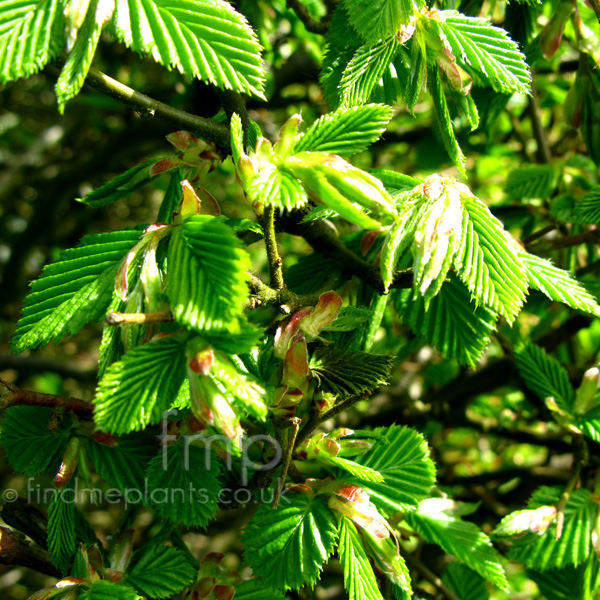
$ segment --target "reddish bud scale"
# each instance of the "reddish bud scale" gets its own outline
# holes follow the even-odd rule
[[[60,490],[64,488],[77,468],[78,463],[81,450],[81,443],[79,437],[74,437],[69,440],[65,449],[61,466],[55,478],[55,487]]]

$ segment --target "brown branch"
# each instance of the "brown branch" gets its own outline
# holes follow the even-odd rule
[[[528,247],[528,250],[531,250],[535,252],[543,251],[556,250],[581,244],[590,243],[600,243],[600,229],[595,229],[579,234],[558,238],[551,240],[545,240],[534,244]]]
[[[226,154],[230,154],[230,133],[227,126],[207,118],[198,116],[175,108],[139,92],[110,77],[102,72],[92,67],[89,71],[86,80],[86,84],[100,92],[112,97],[129,106],[141,114],[151,117],[156,117],[191,132],[208,141],[212,142]]]
[[[60,578],[61,574],[59,570],[52,562],[50,555],[44,550],[34,546],[21,534],[6,527],[0,527],[0,563],[5,565],[26,567],[52,577]]]
[[[287,7],[294,11],[298,17],[303,23],[307,31],[314,33],[323,35],[326,34],[329,28],[329,21],[317,21],[311,17],[307,7],[300,2],[300,0],[287,0],[286,3]]]
[[[0,379],[0,414],[12,406],[21,405],[51,407],[73,412],[86,417],[90,417],[93,411],[94,406],[80,399],[64,397],[51,394],[40,393],[19,388]]]

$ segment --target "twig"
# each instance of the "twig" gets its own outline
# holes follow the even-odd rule
[[[8,407],[19,405],[40,406],[63,409],[67,411],[71,411],[83,416],[90,417],[93,411],[94,406],[80,399],[64,397],[51,394],[40,393],[21,389],[0,379],[0,412],[4,412]]]
[[[303,23],[307,31],[314,33],[323,35],[326,34],[329,28],[329,21],[317,21],[312,18],[306,6],[301,3],[300,0],[287,0],[286,4],[288,8],[294,11],[298,17]]]
[[[555,224],[551,224],[537,231],[523,239],[522,240],[523,244],[528,245],[538,239],[555,230],[556,228]]]
[[[279,255],[275,230],[274,209],[274,205],[269,205],[265,207],[264,213],[261,219],[261,223],[263,228],[270,276],[270,283],[272,288],[277,291],[282,290],[284,286],[282,270],[282,260]]]
[[[207,118],[201,117],[175,108],[139,92],[110,77],[97,69],[91,67],[86,78],[86,83],[93,88],[130,106],[140,113],[159,118],[181,128],[185,129],[214,144],[226,153],[230,153],[230,133],[227,126]]]
[[[55,567],[48,552],[34,546],[21,534],[4,527],[0,527],[0,563],[5,565],[16,566],[20,566],[33,569],[41,573],[54,577],[60,578],[62,573]]]
[[[542,241],[532,245],[527,248],[536,252],[541,251],[555,250],[573,246],[586,243],[596,243],[600,242],[600,229],[595,229],[583,233],[550,240]]]
[[[285,427],[286,439],[285,448],[283,452],[283,459],[280,479],[279,480],[272,504],[272,508],[276,509],[279,503],[281,494],[288,472],[292,459],[293,451],[295,447],[295,443],[301,421],[301,419],[297,417],[293,417],[287,422],[283,420],[278,422],[280,424],[285,423]],[[290,422],[291,424],[291,430],[288,435],[288,429],[290,429]],[[277,431],[278,424],[276,422],[275,426]],[[279,431],[282,431],[280,426]]]
[[[531,90],[531,95],[529,98],[529,110],[532,123],[532,128],[534,137],[537,143],[537,156],[539,161],[543,163],[547,163],[551,162],[552,158],[551,152],[541,120],[537,91],[534,83],[532,81]]]
[[[219,97],[222,106],[229,121],[234,113],[238,114],[241,120],[243,133],[243,144],[245,149],[248,150],[248,135],[250,123],[250,119],[246,107],[245,103],[242,97],[239,93],[232,90],[220,90],[219,88],[215,88]]]
[[[561,496],[556,506],[557,511],[556,522],[556,527],[555,537],[558,541],[562,535],[565,517],[564,511],[572,493],[579,481],[582,467],[584,463],[587,463],[587,447],[582,435],[576,435],[573,440],[576,447],[573,460],[573,471]]]
[[[108,324],[116,326],[131,325],[139,325],[151,323],[172,322],[174,319],[173,314],[168,310],[167,310],[150,313],[129,313],[111,312],[107,314],[105,319]]]
[[[415,556],[408,552],[401,552],[402,555],[409,567],[417,571],[428,581],[442,594],[444,595],[447,600],[461,600],[450,588],[448,588],[438,576]]]

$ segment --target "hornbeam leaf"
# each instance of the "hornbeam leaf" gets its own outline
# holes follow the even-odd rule
[[[491,24],[487,19],[467,16],[453,10],[440,11],[440,28],[446,43],[459,64],[480,84],[489,84],[496,92],[512,92],[529,93],[531,77],[529,68],[522,53],[515,42],[511,40],[506,31]]]
[[[342,398],[363,394],[374,390],[388,382],[391,370],[396,358],[392,356],[323,348],[315,352],[310,363],[310,374],[317,379],[324,390],[332,393]]]
[[[415,187],[423,183],[423,181],[413,177],[394,171],[383,169],[371,169],[368,171],[382,182],[389,193],[394,196],[400,192],[410,191]]]
[[[287,600],[287,596],[280,592],[265,589],[264,585],[259,579],[249,579],[235,586],[235,600]]]
[[[430,498],[420,503],[417,511],[408,513],[406,517],[408,524],[416,530],[418,534],[428,542],[437,544],[446,552],[453,555],[459,560],[503,590],[507,588],[507,582],[505,573],[501,563],[501,557],[493,547],[489,537],[485,534],[473,523],[464,521],[444,511],[446,501],[442,499]]]
[[[535,392],[542,400],[553,398],[561,409],[570,413],[575,399],[575,393],[570,383],[568,374],[565,368],[542,348],[533,344],[527,344],[516,350],[515,355],[516,365],[528,388]]]
[[[250,199],[255,199],[274,206],[281,210],[290,210],[304,206],[308,203],[308,195],[301,185],[299,181],[288,172],[273,165],[272,168],[264,168],[246,185],[246,192]]]
[[[31,477],[42,474],[56,474],[60,465],[64,451],[70,436],[72,419],[67,416],[62,419],[58,420],[56,427],[51,429],[50,424],[54,414],[52,408],[28,406],[12,406],[6,411],[0,433],[0,441],[6,453],[9,462],[16,471]]]
[[[322,117],[309,127],[304,134],[295,144],[295,151],[319,151],[349,157],[364,150],[381,136],[392,117],[392,109],[384,105],[373,104],[345,109],[339,109]]]
[[[22,2],[11,0],[0,0],[0,83],[4,83],[28,76],[38,71],[60,52],[65,43],[64,30],[63,6],[60,0],[26,0]]]
[[[117,0],[113,22],[118,39],[138,53],[150,55],[153,59],[170,68],[174,67],[189,77],[197,77],[218,87],[248,93],[263,98],[265,80],[260,52],[261,48],[252,29],[243,16],[224,0]]]
[[[551,261],[520,250],[519,257],[526,271],[530,287],[538,290],[552,300],[559,301],[575,309],[584,311],[600,317],[600,308],[595,297],[585,289],[583,285],[572,277],[568,272],[553,265]]]
[[[397,42],[395,36],[390,38],[379,41],[374,44],[365,44],[358,49],[344,71],[340,84],[340,94],[342,105],[348,107],[363,104],[368,101],[375,87],[387,69],[397,50]]]
[[[555,165],[527,165],[529,166],[520,167],[509,172],[505,186],[505,191],[508,197],[513,200],[546,199],[550,197],[555,189],[557,178],[559,172]]]
[[[435,117],[437,122],[444,145],[450,157],[458,168],[462,175],[466,178],[465,163],[465,157],[456,139],[452,125],[452,121],[442,86],[439,69],[436,65],[428,69],[428,75],[427,82],[429,91],[432,97]]]
[[[187,526],[205,527],[214,517],[217,509],[217,497],[219,492],[220,462],[210,450],[211,439],[198,436],[195,443],[207,441],[208,449],[190,445],[186,438],[177,444],[165,447],[151,462],[146,473],[150,500],[154,512],[174,523],[180,523]]]
[[[65,103],[79,93],[83,85],[97,47],[105,20],[109,18],[110,14],[102,15],[102,10],[105,3],[104,0],[91,0],[87,14],[78,34],[74,45],[61,71],[55,87],[60,113],[64,113]]]
[[[132,589],[127,586],[106,580],[99,580],[93,582],[90,588],[84,592],[83,596],[76,596],[84,600],[141,600],[141,597]]]
[[[452,562],[448,567],[443,574],[442,581],[462,600],[489,600],[489,592],[486,585],[485,580],[480,574],[462,564],[457,562]]]
[[[254,575],[260,577],[266,585],[275,589],[298,589],[305,583],[313,587],[318,579],[322,565],[333,551],[337,538],[337,525],[336,520],[325,499],[321,496],[311,497],[303,493],[288,492],[276,511],[265,504],[260,506],[243,533],[244,553],[246,562],[252,567]]]
[[[372,502],[379,507],[392,513],[414,509],[429,493],[435,482],[435,467],[429,455],[429,449],[423,436],[415,430],[404,426],[394,425],[387,428],[376,428],[374,433],[386,439],[389,443],[379,443],[362,456],[355,458],[356,462],[382,473],[384,482],[374,482],[356,478],[357,482],[369,492]]]
[[[340,538],[338,552],[344,572],[344,586],[351,600],[383,600],[371,563],[365,552],[362,539],[355,525],[348,517],[342,516],[340,520],[340,528],[339,532]]]
[[[220,330],[239,333],[244,304],[248,295],[247,281],[251,267],[249,257],[232,229],[217,218],[204,215],[193,215],[185,220],[181,228],[176,230],[171,237],[168,254],[169,268],[167,283],[167,293],[174,316],[178,322],[200,332],[204,330]]]
[[[453,359],[462,364],[475,368],[483,352],[490,343],[490,337],[495,328],[497,315],[485,306],[478,306],[470,299],[468,290],[453,274],[442,286],[439,293],[431,300],[428,310],[425,310],[425,302],[417,290],[403,290],[397,293],[396,306],[404,321],[414,332],[449,358]]]
[[[573,221],[577,223],[593,225],[600,224],[600,187],[596,187],[589,192],[578,201],[575,206]]]
[[[562,568],[568,565],[578,565],[584,562],[592,551],[592,533],[598,509],[596,503],[588,490],[584,489],[573,490],[564,509],[564,523],[561,537],[556,540],[556,524],[554,523],[541,535],[532,532],[513,540],[512,547],[509,552],[509,557],[535,570],[544,571],[548,569]],[[546,506],[557,505],[564,490],[559,487],[540,487],[532,496],[527,506],[530,510]]]
[[[571,600],[574,598],[591,598],[594,596],[586,595],[587,591],[591,592],[598,589],[599,584],[598,575],[597,560],[593,560],[596,565],[591,574],[591,581],[587,580],[586,574],[587,568],[585,563],[576,567],[569,565],[561,569],[555,569],[539,572],[531,570],[527,570],[527,574],[537,585],[541,593],[546,600]]]
[[[344,5],[348,11],[350,23],[364,39],[372,42],[396,34],[402,25],[406,25],[425,5],[424,0],[344,0]]]
[[[185,345],[180,338],[171,336],[162,338],[134,348],[123,356],[122,360],[114,363],[108,368],[98,386],[95,399],[95,421],[99,427],[105,431],[121,434],[144,428],[148,423],[158,421],[163,411],[168,410],[175,399],[185,376]]]
[[[149,172],[152,165],[156,163],[156,159],[151,159],[135,166],[87,194],[84,198],[77,200],[92,207],[103,207],[126,197],[139,188],[151,181],[152,177]],[[178,180],[177,187],[180,192],[182,190]],[[161,222],[166,222],[159,219],[157,219]]]
[[[514,321],[524,302],[527,290],[526,275],[524,268],[508,241],[507,234],[498,220],[480,200],[474,197],[463,197],[464,212],[462,247],[454,258],[454,266],[460,278],[469,289],[474,300],[485,305],[504,316],[510,323]]]
[[[75,477],[73,477],[62,491],[56,491],[48,508],[48,549],[54,563],[63,573],[67,572],[75,553],[77,540],[75,527],[76,519],[76,509],[73,498],[75,492],[74,483]]]
[[[146,597],[156,599],[168,598],[193,582],[196,576],[196,570],[190,563],[185,554],[176,548],[157,545],[153,545],[149,548],[143,548],[137,551],[132,558],[132,566],[128,568],[124,581]]]
[[[60,256],[57,262],[45,267],[40,278],[32,283],[12,344],[14,352],[21,352],[27,349],[33,349],[46,344],[51,341],[57,341],[66,335],[74,335],[89,321],[99,320],[104,317],[105,311],[112,299],[114,280],[119,263],[140,238],[142,232],[134,230],[126,230],[88,236],[84,237],[78,247],[64,251]]]

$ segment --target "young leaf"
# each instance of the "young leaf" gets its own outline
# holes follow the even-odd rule
[[[394,171],[383,169],[371,169],[368,171],[382,182],[389,193],[394,196],[401,192],[411,191],[415,187],[423,183],[423,181],[413,177]]]
[[[526,281],[526,274],[522,265],[508,241],[507,235],[502,225],[481,201],[473,197],[463,198],[465,210],[462,247],[454,258],[454,266],[460,278],[467,286],[476,301],[485,305],[504,316],[510,323],[514,321],[524,302],[527,290]]]
[[[315,352],[310,364],[311,375],[317,379],[324,390],[335,394],[341,398],[362,394],[374,390],[388,382],[391,370],[395,361],[395,357],[387,355],[381,355],[324,348]]]
[[[205,448],[190,445],[191,439],[185,438],[177,444],[163,447],[160,453],[151,461],[146,474],[148,480],[149,500],[154,511],[165,519],[188,526],[205,527],[214,517],[217,507],[217,496],[220,490],[220,462],[213,453],[209,451],[212,439],[196,436],[196,443],[207,441]]]
[[[336,520],[325,499],[321,496],[311,497],[307,494],[291,492],[284,496],[277,511],[264,504],[260,506],[243,533],[244,553],[246,562],[252,567],[254,575],[260,577],[266,585],[275,589],[298,589],[305,583],[313,587],[318,579],[321,567],[333,551],[337,538],[337,525]]]
[[[334,320],[323,328],[324,332],[332,332],[353,331],[368,320],[372,315],[372,311],[366,308],[357,306],[347,306],[342,308]]]
[[[397,33],[401,26],[408,24],[413,16],[423,8],[425,4],[422,0],[344,0],[344,5],[348,11],[350,23],[365,40],[373,42]]]
[[[143,548],[137,551],[132,558],[132,565],[127,571],[124,581],[138,591],[143,596],[159,600],[174,595],[193,582],[196,576],[196,570],[190,563],[184,553],[175,548],[158,545],[153,545],[148,548]]]
[[[111,303],[115,275],[120,262],[140,238],[141,231],[127,230],[84,237],[78,247],[64,251],[57,262],[45,267],[40,278],[33,282],[12,342],[14,352],[37,348],[51,341],[57,341],[66,335],[75,335],[87,322],[103,319],[107,306]]]
[[[549,198],[552,194],[555,188],[557,179],[558,171],[555,165],[529,165],[514,169],[509,172],[505,186],[505,191],[509,199],[514,200],[545,199]]]
[[[493,26],[487,19],[466,16],[452,10],[441,11],[441,20],[440,27],[449,48],[461,66],[480,84],[488,84],[497,92],[512,92],[529,93],[531,75],[523,54],[519,51],[518,46],[503,29]]]
[[[99,580],[93,582],[88,590],[86,590],[82,596],[76,596],[82,600],[141,600],[141,597],[133,590],[125,585],[120,584],[105,580]]]
[[[477,572],[458,562],[453,562],[448,567],[443,574],[442,581],[462,600],[489,600],[489,592],[486,586],[485,579]]]
[[[521,249],[518,254],[526,271],[530,287],[538,290],[552,300],[561,302],[574,309],[600,316],[600,308],[595,297],[585,289],[583,285],[572,277],[568,272],[553,265],[551,261],[531,254]]]
[[[429,449],[423,436],[416,431],[405,426],[393,425],[387,428],[377,428],[374,433],[382,436],[388,443],[379,442],[366,454],[354,460],[377,471],[383,475],[384,481],[380,483],[358,479],[360,485],[368,491],[372,500],[376,505],[393,513],[401,511],[414,509],[428,494],[435,482],[435,467],[429,455]]]
[[[577,567],[569,565],[561,569],[554,569],[541,572],[530,570],[527,571],[528,576],[536,583],[541,593],[546,600],[573,600],[573,598],[592,600],[593,596],[593,592],[597,589],[598,582],[591,586],[587,585],[585,574],[585,563]]]
[[[60,52],[65,43],[64,32],[63,5],[59,0],[28,0],[16,3],[12,0],[0,0],[0,83],[6,83],[32,74],[38,71]]]
[[[204,330],[219,329],[235,333],[239,332],[239,319],[249,292],[246,283],[249,277],[248,271],[251,267],[248,254],[232,230],[217,218],[203,215],[193,215],[185,220],[181,228],[175,231],[171,237],[168,256],[169,268],[167,283],[167,292],[173,313],[178,322],[200,332]]]
[[[437,544],[446,552],[453,555],[459,560],[503,590],[507,588],[507,582],[505,573],[501,563],[501,557],[493,547],[488,537],[473,523],[464,521],[444,511],[445,501],[432,498],[423,501],[416,512],[407,513],[406,518],[408,524],[416,530],[419,535],[429,542]]]
[[[483,352],[490,343],[490,337],[495,328],[497,315],[485,306],[478,306],[471,300],[467,288],[452,275],[442,286],[439,292],[431,301],[427,311],[423,297],[415,290],[402,290],[397,295],[396,306],[405,323],[416,333],[446,356],[460,363],[475,368]]]
[[[249,579],[235,586],[235,600],[287,600],[287,596],[282,593],[272,590],[267,590],[259,579]]]
[[[573,222],[584,224],[595,225],[600,224],[600,187],[596,187],[590,191],[577,202],[575,208]]]
[[[90,192],[83,198],[77,200],[92,207],[101,207],[111,204],[128,196],[136,190],[150,182],[152,178],[149,173],[150,168],[157,160],[151,159],[135,166],[106,183]],[[181,187],[178,181],[178,187],[181,191]],[[159,222],[166,222],[166,221],[159,219]]]
[[[141,346],[136,347],[124,355],[122,360],[112,364],[107,370],[99,384],[94,401],[95,407],[95,422],[104,431],[121,434],[144,428],[148,423],[158,421],[163,411],[168,410],[175,399],[185,375],[185,346],[181,339],[170,336],[160,338]]]
[[[579,565],[587,559],[592,551],[592,532],[597,514],[598,506],[587,489],[580,489],[572,491],[564,510],[564,524],[561,537],[556,540],[556,525],[552,524],[541,536],[531,532],[514,540],[509,553],[509,557],[533,569],[543,571],[549,569],[562,568],[570,564]],[[540,487],[533,495],[528,504],[528,509],[535,509],[542,506],[557,505],[564,490],[559,487]]]
[[[260,173],[249,182],[246,187],[246,193],[251,201],[258,200],[284,211],[302,207],[307,204],[308,200],[307,194],[297,179],[284,169],[280,169],[273,165],[273,168],[263,168]]]
[[[140,54],[147,54],[166,67],[174,67],[189,77],[197,77],[218,87],[248,93],[263,98],[265,79],[259,45],[255,35],[245,18],[224,0],[117,0],[113,22],[118,39]]]
[[[340,84],[340,93],[342,105],[348,107],[359,105],[369,101],[375,87],[392,61],[397,49],[397,42],[395,36],[372,44],[368,43],[358,49],[344,71]]]
[[[0,434],[0,441],[6,453],[9,462],[16,471],[30,477],[42,474],[56,474],[60,466],[63,454],[70,436],[72,420],[68,415],[57,421],[56,427],[51,428],[50,423],[54,415],[52,408],[28,406],[12,406],[5,413]]]
[[[355,525],[348,517],[342,516],[340,520],[339,538],[339,545],[338,552],[344,573],[344,586],[351,600],[383,600],[371,563],[365,552],[362,539]]]
[[[339,109],[320,118],[308,128],[304,134],[295,144],[295,151],[319,151],[338,155],[344,157],[349,157],[364,150],[381,136],[392,117],[392,111],[390,107],[384,105],[372,104],[345,109]]]
[[[76,509],[74,501],[75,493],[73,477],[64,489],[55,493],[48,508],[48,549],[54,563],[63,573],[67,572],[76,550]]]
[[[83,85],[97,47],[105,20],[110,18],[110,14],[102,14],[103,8],[107,3],[102,0],[92,0],[89,5],[88,11],[84,21],[79,31],[74,45],[61,71],[55,87],[60,114],[64,113],[65,103],[79,93]]]
[[[559,407],[568,413],[572,409],[575,397],[575,393],[570,383],[568,373],[560,363],[543,349],[533,344],[527,344],[516,350],[515,359],[517,367],[527,386],[543,400],[547,398],[554,398]]]

